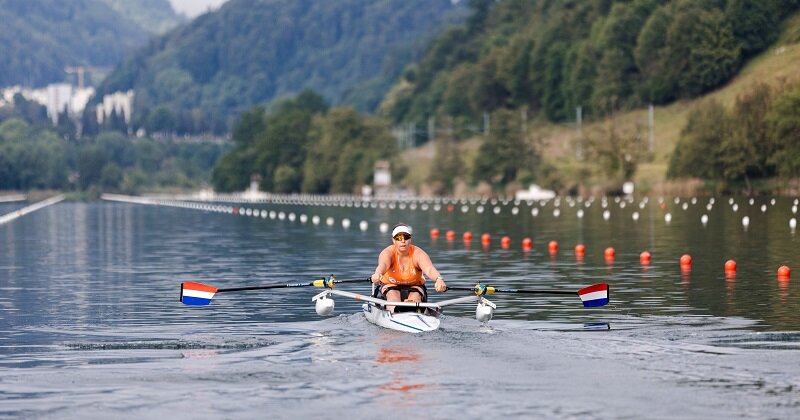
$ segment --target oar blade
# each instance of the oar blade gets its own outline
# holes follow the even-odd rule
[[[585,308],[586,307],[597,307],[607,305],[609,302],[609,287],[607,283],[602,283],[586,287],[579,290],[578,294]]]
[[[180,299],[183,304],[197,306],[208,305],[216,294],[218,289],[214,287],[200,283],[194,282],[183,282],[181,285],[181,292]]]

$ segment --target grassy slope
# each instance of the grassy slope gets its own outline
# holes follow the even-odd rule
[[[678,101],[669,105],[656,107],[654,115],[655,152],[653,161],[640,164],[635,179],[638,191],[677,192],[689,186],[684,183],[674,183],[666,181],[666,172],[671,154],[690,113],[708,99],[714,98],[726,106],[733,106],[737,97],[757,83],[762,82],[774,85],[785,83],[800,83],[800,16],[799,12],[786,20],[779,40],[769,49],[749,61],[735,78],[719,89],[702,97],[691,100]],[[568,178],[582,165],[575,160],[572,146],[577,140],[577,132],[574,126],[542,123],[534,126],[532,135],[542,146],[546,160],[552,163]],[[431,166],[435,165],[433,147],[429,144],[422,147],[404,152],[403,158],[406,163],[415,168],[405,180],[411,185],[421,185]],[[640,109],[615,115],[614,125],[622,129],[638,124],[645,129],[646,142],[647,109]],[[480,144],[479,138],[461,143],[465,162],[470,166]],[[607,122],[594,122],[583,126],[584,134],[589,133],[603,126]],[[426,192],[423,186],[421,192]]]

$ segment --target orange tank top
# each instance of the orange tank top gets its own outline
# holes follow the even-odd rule
[[[408,286],[414,286],[423,285],[425,281],[422,275],[422,272],[415,268],[413,262],[413,255],[415,248],[412,244],[409,247],[409,264],[405,267],[401,267],[399,255],[396,248],[394,251],[394,257],[388,271],[383,276],[381,279],[381,284],[392,284]]]

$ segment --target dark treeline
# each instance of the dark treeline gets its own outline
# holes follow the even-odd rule
[[[196,188],[209,179],[211,168],[227,147],[219,144],[182,144],[171,142],[160,142],[148,138],[132,139],[116,131],[103,132],[95,137],[71,138],[63,134],[64,125],[54,129],[48,122],[31,124],[23,117],[13,116],[0,122],[0,190],[56,189],[70,191],[107,191],[131,193],[167,188]],[[32,107],[26,110],[35,119],[43,115]]]
[[[355,193],[360,186],[371,184],[374,165],[377,160],[390,158],[397,152],[394,138],[390,135],[388,127],[383,120],[373,117],[364,116],[349,108],[330,108],[321,96],[311,91],[305,91],[296,97],[279,102],[269,114],[263,107],[256,107],[243,115],[233,131],[234,149],[220,159],[213,172],[212,179],[213,185],[217,191],[239,191],[245,189],[254,175],[260,177],[260,188],[265,191],[284,192],[334,193]]]
[[[728,109],[712,99],[703,104],[691,115],[672,156],[668,175],[672,177],[695,177],[715,181],[724,181],[717,185],[724,190],[728,184],[744,183],[748,192],[754,189],[750,181],[777,176],[786,179],[800,177],[800,85],[773,88],[762,83],[737,98],[734,108]]]
[[[577,107],[582,107],[584,118],[602,118],[616,111],[638,107],[649,103],[662,104],[681,98],[692,98],[706,93],[731,79],[747,58],[761,51],[776,40],[780,22],[800,5],[797,0],[633,0],[629,1],[593,0],[546,1],[542,0],[470,0],[472,14],[465,25],[453,28],[436,38],[421,61],[406,68],[402,83],[396,86],[383,104],[382,111],[395,122],[414,122],[424,125],[430,117],[454,116],[456,127],[468,125],[483,113],[505,108],[526,109],[556,122],[574,119]]]

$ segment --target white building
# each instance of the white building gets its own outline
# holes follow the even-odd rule
[[[46,107],[48,117],[55,126],[58,122],[58,116],[66,111],[68,115],[73,118],[79,117],[83,112],[86,105],[95,92],[93,88],[76,88],[69,84],[60,83],[58,84],[52,84],[40,89],[27,89],[16,86],[6,88],[2,90],[2,100],[0,100],[0,106],[13,105],[13,97],[17,94],[21,94],[26,100],[38,103]]]
[[[113,112],[124,117],[126,124],[130,125],[132,117],[134,94],[134,90],[129,90],[125,92],[120,91],[104,96],[102,104],[98,104],[96,107],[96,115],[98,124],[102,124],[104,120],[110,116]]]

